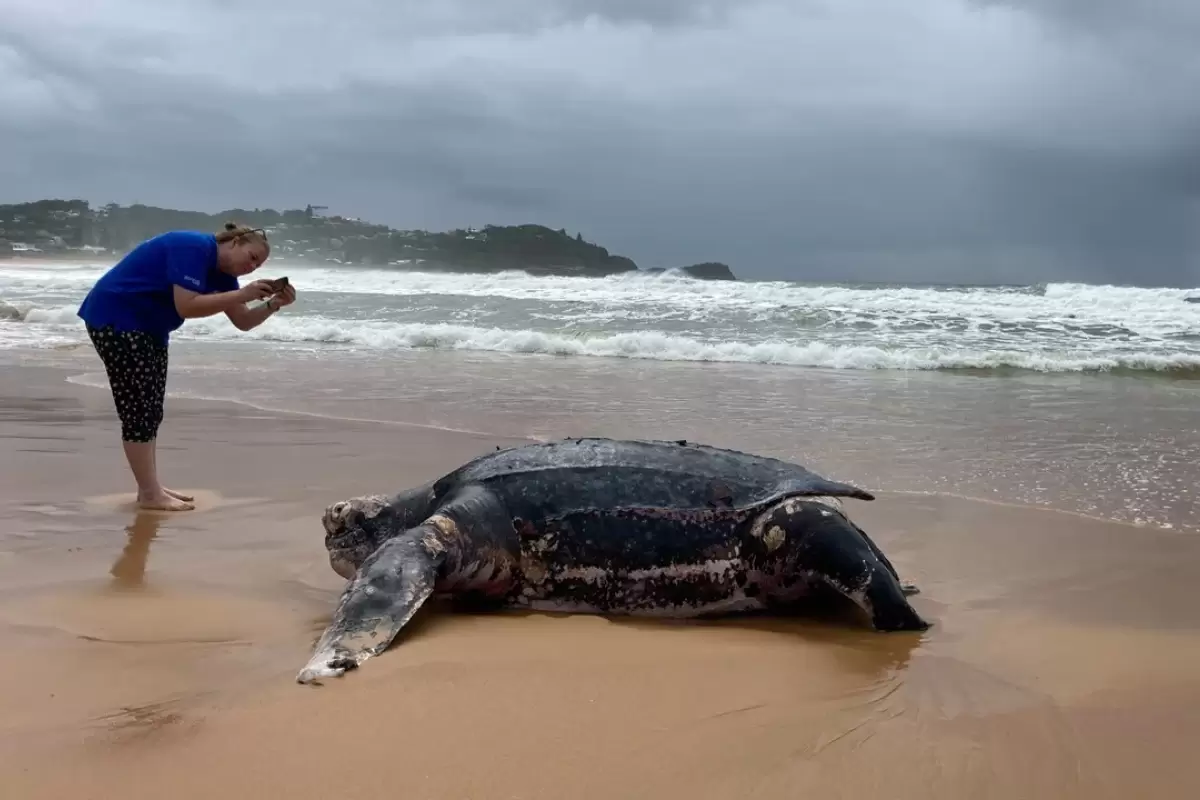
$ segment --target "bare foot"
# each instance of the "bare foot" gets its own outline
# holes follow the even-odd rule
[[[163,490],[157,493],[138,496],[138,504],[140,508],[148,510],[177,511],[191,510],[195,508],[193,503],[179,499]]]
[[[162,491],[167,495],[181,501],[190,502],[194,500],[194,496],[186,494],[164,487]]]

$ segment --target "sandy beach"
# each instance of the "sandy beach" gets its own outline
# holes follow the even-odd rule
[[[1073,514],[931,495],[888,493],[852,509],[904,574],[923,587],[914,604],[935,624],[925,635],[879,635],[832,617],[680,624],[514,614],[453,614],[437,606],[424,611],[390,651],[322,688],[293,681],[331,612],[342,582],[326,563],[318,513],[341,497],[417,483],[485,450],[521,440],[263,411],[231,403],[170,399],[159,457],[166,481],[198,494],[198,511],[174,516],[133,511],[109,397],[103,390],[66,383],[66,370],[5,365],[0,371],[0,437],[9,456],[0,468],[0,625],[7,645],[0,654],[0,785],[4,798],[48,798],[402,795],[407,798],[795,797],[996,798],[1193,797],[1200,788],[1200,769],[1189,758],[1200,736],[1200,619],[1191,576],[1200,557],[1195,534],[1105,522]]]

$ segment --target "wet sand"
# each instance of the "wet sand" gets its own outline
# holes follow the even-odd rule
[[[850,508],[902,571],[923,588],[913,602],[935,625],[923,635],[870,633],[849,613],[691,624],[511,613],[468,615],[427,608],[389,652],[323,687],[293,683],[331,612],[342,582],[326,565],[318,516],[324,505],[345,496],[415,484],[511,439],[263,412],[232,404],[170,399],[158,460],[168,485],[197,492],[198,511],[174,515],[135,512],[107,393],[63,382],[66,371],[5,366],[0,377],[0,521],[0,796],[7,798],[134,798],[399,796],[407,798],[968,798],[1191,798],[1200,793],[1200,612],[1193,575],[1200,562],[1200,536],[1061,513],[933,495],[886,493]]]

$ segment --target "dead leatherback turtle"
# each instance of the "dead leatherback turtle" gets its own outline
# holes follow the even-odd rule
[[[395,494],[362,496],[329,505],[323,517],[331,568],[349,580],[331,621],[296,680],[305,684],[340,675],[384,650],[430,595],[470,598],[494,605],[563,612],[691,617],[790,605],[823,583],[863,608],[877,631],[920,631],[930,627],[906,600],[916,587],[902,585],[893,566],[872,540],[845,515],[840,498],[875,499],[864,489],[826,479],[794,463],[692,443],[584,438],[492,451],[425,485]]]

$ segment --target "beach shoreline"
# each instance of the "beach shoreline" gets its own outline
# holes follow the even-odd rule
[[[108,393],[66,382],[70,368],[0,366],[0,437],[15,456],[0,466],[0,626],[9,645],[0,656],[0,783],[12,797],[199,797],[256,792],[311,798],[402,790],[406,797],[734,797],[795,797],[799,791],[867,796],[885,782],[892,797],[1116,798],[1133,792],[1183,800],[1200,788],[1200,773],[1185,755],[1200,729],[1200,616],[1191,600],[1190,566],[1200,557],[1197,536],[1002,504],[886,492],[849,510],[921,592],[912,601],[935,625],[919,637],[872,634],[844,619],[764,619],[684,624],[533,614],[454,614],[432,606],[388,652],[323,688],[293,682],[330,615],[342,583],[326,562],[318,516],[327,502],[415,485],[487,450],[526,440],[263,411],[234,403],[169,398],[159,460],[167,482],[197,493],[199,510],[170,515],[135,512]]]
[[[1200,453],[1195,383],[1119,376],[1022,375],[1000,376],[778,368],[762,365],[663,362],[426,348],[383,350],[341,345],[308,346],[280,340],[271,332],[227,342],[182,336],[172,344],[168,392],[175,397],[234,402],[248,408],[400,428],[429,428],[533,441],[588,435],[695,440],[796,460],[829,476],[893,492],[934,493],[1052,509],[1140,525],[1200,532],[1200,493],[1194,492]],[[104,395],[108,391],[103,371],[85,335],[78,333],[0,350],[0,362],[68,368],[68,380]],[[18,321],[9,327],[21,330],[35,327]]]

